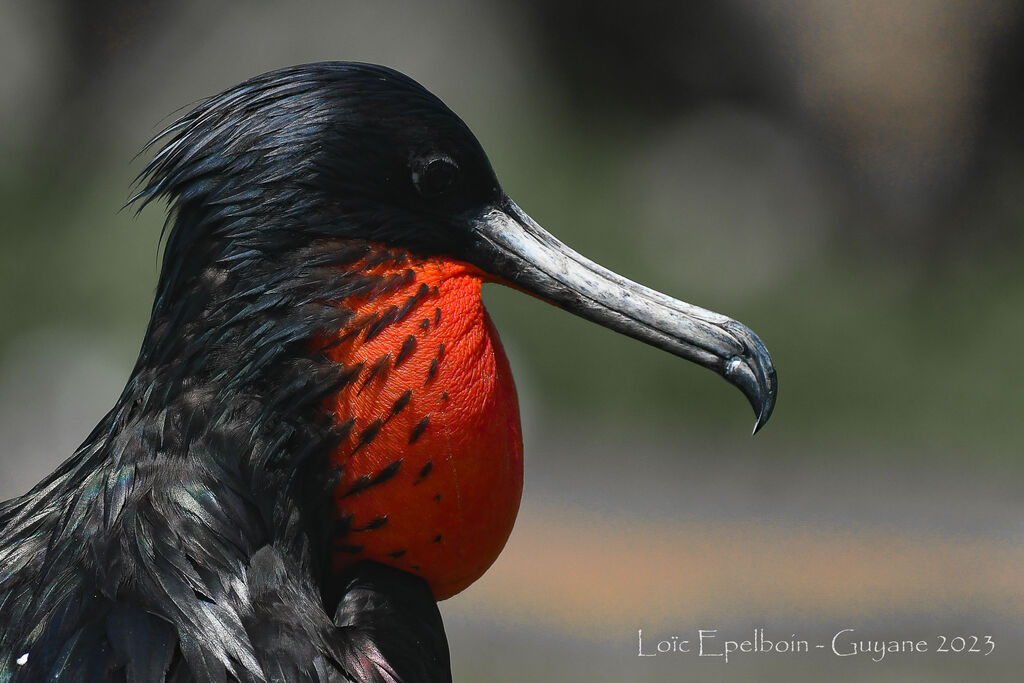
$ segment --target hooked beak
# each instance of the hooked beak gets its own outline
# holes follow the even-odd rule
[[[770,356],[763,343],[749,328],[726,316],[685,303],[626,279],[580,255],[548,233],[507,197],[471,218],[471,232],[474,243],[469,261],[513,286],[577,315],[711,369],[739,388],[749,400],[757,417],[754,429],[755,435],[771,416],[777,396],[776,372]]]

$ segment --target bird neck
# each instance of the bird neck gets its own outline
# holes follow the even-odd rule
[[[189,432],[156,436],[183,458],[200,443],[206,456],[231,464],[248,483],[275,542],[305,543],[316,555],[312,562],[338,573],[359,560],[376,560],[425,577],[439,599],[455,594],[481,575],[497,556],[510,533],[518,508],[522,485],[522,443],[515,389],[502,345],[479,296],[485,275],[470,264],[439,258],[424,258],[377,244],[344,240],[323,240],[268,262],[255,253],[213,259],[213,266],[164,285],[136,371],[119,407],[166,427]]]

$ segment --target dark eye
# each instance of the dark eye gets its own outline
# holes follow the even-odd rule
[[[445,193],[456,183],[459,173],[459,168],[453,160],[446,156],[435,156],[424,160],[420,163],[415,165],[412,172],[412,181],[420,195],[427,199],[437,197]]]

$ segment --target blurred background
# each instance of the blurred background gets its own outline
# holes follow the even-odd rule
[[[483,579],[443,605],[458,681],[822,680],[1017,680],[1024,661],[1024,426],[1024,275],[1024,90],[1024,7],[1008,0],[720,1],[597,3],[582,0],[223,3],[139,1],[5,0],[0,10],[0,499],[21,494],[73,450],[117,397],[137,353],[156,281],[161,208],[120,210],[146,158],[132,158],[176,111],[257,73],[293,63],[335,59],[381,62],[412,75],[457,111],[478,135],[508,193],[543,225],[592,259],[660,290],[744,321],[762,337],[776,360],[782,389],[774,419],[755,439],[748,435],[754,420],[741,394],[714,375],[513,292],[492,288],[485,295],[515,370],[523,411],[528,476],[519,523],[501,558]],[[855,639],[884,640],[992,635],[993,655],[889,655],[879,664],[865,656],[783,655],[637,657],[639,628],[652,652],[658,639],[693,638],[701,627],[740,641],[765,628],[765,637],[827,643],[837,630],[855,628]]]

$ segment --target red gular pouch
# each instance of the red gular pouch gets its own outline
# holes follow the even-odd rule
[[[355,313],[344,327],[326,339],[328,357],[349,368],[361,367],[357,375],[325,404],[340,426],[352,421],[348,436],[332,455],[332,463],[343,471],[335,492],[338,531],[334,540],[334,569],[338,572],[359,561],[371,559],[424,577],[438,601],[455,595],[481,576],[497,557],[511,533],[520,502],[523,479],[522,439],[515,386],[501,342],[481,299],[481,283],[492,278],[470,264],[439,258],[405,256],[361,268],[365,274],[380,276],[388,284],[372,294],[343,301]]]

